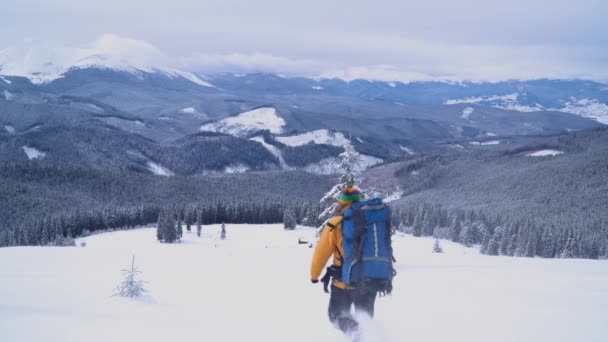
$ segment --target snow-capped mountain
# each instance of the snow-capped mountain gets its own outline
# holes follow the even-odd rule
[[[25,77],[35,84],[45,84],[61,78],[68,72],[72,70],[94,68],[126,72],[141,77],[142,74],[159,74],[171,78],[183,78],[203,87],[214,87],[191,72],[184,71],[168,66],[168,59],[163,53],[153,46],[145,42],[109,34],[104,34],[89,46],[84,48],[53,47],[43,44],[39,45],[31,44],[20,47],[10,47],[0,51],[0,75]]]

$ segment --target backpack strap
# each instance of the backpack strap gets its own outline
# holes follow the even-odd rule
[[[343,215],[339,215],[332,218],[325,224],[330,227],[331,230],[335,229],[339,223],[340,224],[343,220]]]
[[[329,220],[326,225],[329,226],[332,231],[340,224],[342,223],[344,219],[343,215],[338,215]],[[343,263],[344,259],[342,254],[340,253],[339,248],[336,248],[336,252],[337,252],[341,263]]]

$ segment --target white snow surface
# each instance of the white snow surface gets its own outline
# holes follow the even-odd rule
[[[403,197],[403,195],[404,191],[398,189],[398,190],[387,196],[383,198],[383,202],[387,203],[392,202],[398,200]]]
[[[237,165],[232,165],[226,166],[224,172],[229,174],[238,173],[243,173],[249,171],[249,167],[248,167],[245,165],[239,164],[235,164]]]
[[[147,165],[149,169],[153,174],[161,176],[173,176],[174,174],[172,171],[159,164],[155,163],[151,161],[147,161]]]
[[[312,86],[311,88],[315,90],[323,90],[323,87],[319,86]]]
[[[339,147],[343,146],[346,144],[350,143],[350,140],[345,137],[342,133],[338,132],[333,132],[329,130],[325,129],[321,129],[300,134],[289,136],[280,137],[276,137],[276,140],[286,145],[291,146],[299,146],[304,145],[310,143],[331,145]]]
[[[400,149],[405,152],[411,155],[414,155],[415,153],[412,149],[406,146],[400,145],[399,144]]]
[[[4,127],[6,131],[10,134],[13,134],[17,131],[10,125],[5,125]]]
[[[550,149],[543,149],[545,150],[541,150],[531,153],[527,154],[527,156],[534,157],[554,156],[559,155],[565,153],[562,151]]]
[[[155,229],[151,228],[106,233],[78,240],[87,242],[86,247],[17,247],[0,249],[0,329],[4,341],[16,342],[53,341],[71,342],[144,341],[314,341],[345,342],[350,341],[329,323],[326,312],[329,296],[323,292],[321,284],[310,284],[309,271],[312,249],[297,243],[299,237],[314,241],[314,229],[284,231],[281,225],[240,225],[226,224],[227,240],[219,240],[220,225],[204,226],[202,238],[185,233],[181,244],[161,244],[156,241]],[[398,233],[393,239],[397,275],[392,296],[377,298],[375,320],[362,319],[363,341],[392,342],[408,341],[427,342],[463,341],[472,342],[492,341],[499,342],[604,342],[608,334],[605,318],[608,313],[608,261],[536,259],[480,256],[477,250],[442,241],[443,254],[432,253],[433,239],[412,237]],[[122,279],[120,270],[129,267],[133,253],[149,294],[139,299],[111,297],[114,288]]]
[[[249,140],[255,141],[261,144],[278,159],[282,168],[288,168],[287,164],[284,160],[282,156],[281,152],[277,147],[270,144],[266,143],[263,137],[261,136],[257,136],[252,138]]]
[[[467,107],[463,109],[462,112],[461,116],[463,119],[470,120],[470,115],[474,112],[474,108],[472,107]]]
[[[186,107],[188,108],[184,108],[180,110],[179,109],[179,113],[192,114],[196,114],[198,111],[193,107]]]
[[[503,142],[500,140],[491,140],[482,142],[474,141],[469,143],[470,145],[479,146],[497,145]]]
[[[35,148],[27,146],[21,146],[22,149],[27,156],[29,160],[38,159],[44,158],[46,155],[46,153],[38,150]]]
[[[14,98],[14,94],[13,94],[10,92],[6,90],[4,90],[3,93],[5,99],[9,101],[10,101]]]
[[[1,76],[0,75],[0,80],[4,81],[5,83],[10,84],[13,82],[9,80]]]
[[[204,125],[200,127],[200,131],[208,131],[219,132],[229,134],[236,136],[242,136],[252,132],[266,129],[275,134],[281,133],[286,123],[283,118],[278,115],[276,109],[272,107],[262,107],[231,117]]]
[[[461,99],[451,99],[444,102],[446,105],[465,103],[475,104],[477,103],[486,104],[496,108],[526,112],[541,111],[545,110],[550,111],[559,111],[573,114],[592,119],[604,124],[608,124],[608,104],[600,102],[596,99],[571,97],[570,100],[565,102],[561,108],[546,108],[538,104],[533,106],[523,105],[518,102],[519,93],[512,93],[514,94],[463,98]],[[468,119],[471,113],[465,113],[469,106],[463,112],[461,117]]]
[[[473,97],[457,99],[451,99],[444,102],[447,105],[464,103],[473,104],[481,103],[482,104],[488,104],[492,106],[492,107],[523,112],[541,111],[546,109],[537,104],[533,106],[522,105],[518,101],[519,93],[511,93],[513,94],[501,95],[493,95],[489,96]]]
[[[600,102],[594,99],[585,98],[579,99],[575,98],[571,98],[571,101],[566,102],[563,107],[557,110],[579,115],[585,117],[592,119],[604,124],[608,125],[608,105]]]
[[[323,159],[318,163],[309,165],[304,168],[305,171],[312,173],[324,175],[338,174],[343,171],[339,167],[339,158],[332,157]],[[367,155],[360,154],[360,158],[359,162],[356,166],[356,171],[362,172],[371,167],[384,161],[382,159]]]

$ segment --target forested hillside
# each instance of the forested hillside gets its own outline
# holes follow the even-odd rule
[[[368,186],[373,186],[382,175],[392,177],[393,185],[398,185],[403,191],[403,197],[393,204],[400,229],[411,231],[416,235],[436,235],[469,245],[481,243],[483,253],[492,254],[555,257],[574,257],[596,258],[608,255],[608,158],[608,129],[603,128],[574,134],[542,139],[519,148],[494,152],[441,154],[413,157],[388,167],[371,170],[368,175]]]
[[[156,221],[161,208],[176,212],[183,219],[187,212],[194,212],[200,223],[231,222],[270,223],[282,222],[284,208],[291,207],[297,213],[299,222],[308,217],[312,220],[318,211],[318,199],[331,185],[331,179],[302,172],[268,172],[260,173],[209,175],[202,177],[161,177],[130,172],[117,172],[88,169],[39,161],[0,163],[0,199],[3,204],[0,208],[0,246],[15,245],[33,245],[51,243],[58,237],[76,237],[86,230],[91,231],[114,228],[124,228]]]

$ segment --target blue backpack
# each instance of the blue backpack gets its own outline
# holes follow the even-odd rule
[[[344,251],[341,276],[343,282],[347,285],[363,291],[372,291],[387,294],[392,291],[392,279],[395,274],[393,266],[393,257],[391,240],[390,210],[379,197],[365,201],[353,203],[351,207],[343,213],[342,233],[343,237],[342,243]]]

